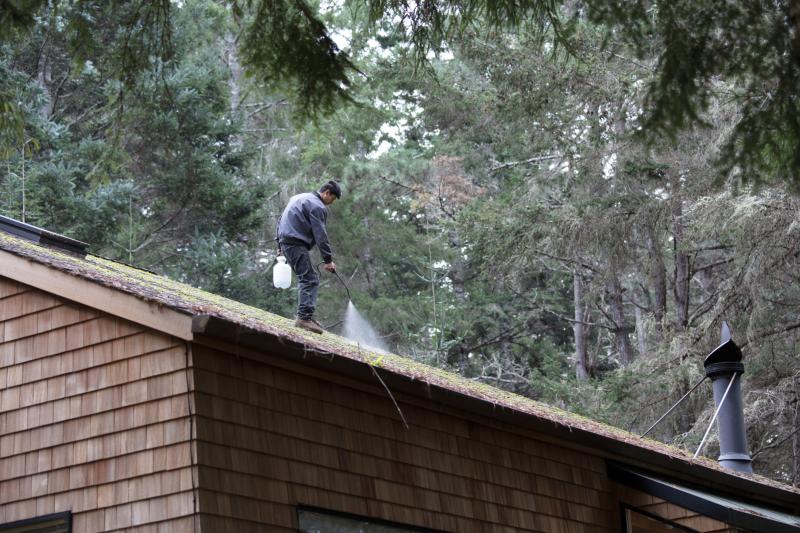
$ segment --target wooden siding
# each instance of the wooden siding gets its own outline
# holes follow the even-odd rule
[[[620,502],[676,523],[702,533],[739,533],[740,529],[731,527],[725,523],[705,516],[637,490],[617,484],[616,489]]]
[[[490,420],[428,405],[419,400],[397,397],[410,428],[405,429],[391,401],[377,383],[372,387],[329,376],[277,359],[262,363],[197,345],[193,349],[198,422],[197,426],[201,524],[204,530],[227,532],[297,531],[296,506],[300,504],[451,532],[496,532],[533,531],[557,533],[620,531],[619,507],[601,458],[576,452]]]
[[[0,277],[0,486],[0,524],[66,510],[74,512],[73,531],[192,531],[195,520],[193,491],[198,473],[191,468],[190,399],[186,389],[192,378],[187,373],[187,348],[184,342]]]

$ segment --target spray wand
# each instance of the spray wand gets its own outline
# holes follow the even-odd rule
[[[338,273],[334,268],[334,270],[330,272],[335,275],[341,283],[345,289],[348,296],[348,301],[352,301],[351,295],[349,289],[347,285],[343,279]],[[316,265],[316,268],[321,278],[321,274],[320,269],[319,270],[320,265],[324,264],[324,261]]]

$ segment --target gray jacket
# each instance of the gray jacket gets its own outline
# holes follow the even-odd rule
[[[304,244],[309,250],[317,245],[324,261],[328,263],[332,262],[333,256],[326,229],[327,212],[326,207],[318,193],[303,193],[291,197],[278,222],[277,233],[277,239],[280,244]]]

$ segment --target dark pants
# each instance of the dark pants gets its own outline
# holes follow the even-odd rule
[[[297,317],[306,320],[311,319],[315,311],[317,296],[317,291],[319,284],[319,275],[314,269],[310,256],[310,251],[304,246],[291,244],[281,243],[281,248],[290,266],[298,278],[298,302]]]

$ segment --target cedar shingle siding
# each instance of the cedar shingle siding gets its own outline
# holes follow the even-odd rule
[[[439,410],[420,401],[401,401],[400,406],[411,427],[406,429],[383,389],[340,380],[323,380],[285,362],[276,367],[205,348],[195,348],[200,485],[218,489],[201,491],[201,510],[215,516],[203,516],[202,523],[214,531],[266,531],[257,524],[268,522],[275,525],[270,531],[296,531],[296,505],[302,504],[452,532],[480,531],[617,532],[619,527],[604,462],[598,457],[584,456],[483,418]]]
[[[724,523],[688,510],[650,495],[625,487],[619,486],[617,491],[620,501],[630,506],[645,512],[653,514],[699,532],[710,533],[737,533],[743,530],[730,527]]]
[[[185,344],[117,318],[66,302],[30,287],[0,278],[0,462],[0,524],[72,509],[74,532],[149,529],[134,527],[146,524],[162,524],[162,531],[191,531],[193,512]]]

